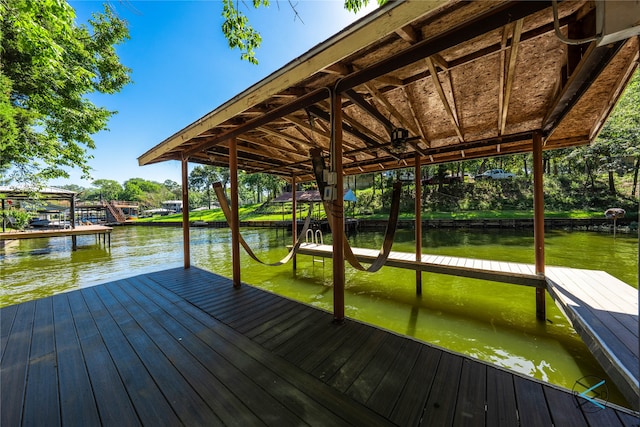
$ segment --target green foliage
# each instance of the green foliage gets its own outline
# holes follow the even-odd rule
[[[93,181],[92,185],[97,188],[97,191],[92,192],[90,196],[86,198],[89,200],[106,200],[104,201],[118,200],[123,190],[122,186],[118,182],[114,180],[101,179]]]
[[[22,230],[27,226],[32,215],[28,212],[23,209],[18,209],[13,208],[0,211],[1,215],[6,224],[15,229]]]
[[[234,49],[236,48],[241,51],[241,59],[257,65],[258,61],[254,51],[259,48],[262,42],[261,34],[252,27],[247,16],[243,12],[239,10],[237,0],[223,0],[223,7],[222,16],[224,20],[221,28],[224,35],[228,42],[230,48]],[[370,0],[345,0],[344,5],[345,9],[355,13],[367,5]],[[256,9],[269,6],[269,0],[252,0],[251,5]],[[377,0],[379,6],[384,4],[389,0]],[[295,5],[290,2],[289,4],[296,14]],[[248,5],[243,2],[243,5]]]
[[[3,131],[0,135],[0,168],[7,173],[6,165],[11,164],[10,178],[20,182],[35,182],[60,177],[69,177],[65,167],[80,167],[85,177],[89,175],[88,150],[94,148],[92,135],[106,128],[108,119],[114,113],[87,100],[86,95],[94,92],[107,93],[117,92],[130,81],[128,68],[121,65],[114,46],[128,39],[128,31],[124,22],[106,5],[103,13],[93,15],[88,25],[75,25],[75,12],[67,2],[62,0],[12,0],[0,2],[0,119],[0,125]]]
[[[241,52],[241,59],[257,65],[258,62],[255,56],[255,50],[261,45],[262,39],[260,35],[249,23],[247,16],[239,10],[234,0],[223,0],[223,10],[222,15],[224,19],[222,26],[222,31],[228,42],[230,49],[238,48]],[[252,0],[252,6],[257,9],[261,6],[269,7],[269,0]]]
[[[345,0],[344,7],[348,10],[355,13],[359,11],[361,9],[367,6],[369,2],[369,0]],[[377,0],[379,6],[381,6],[385,4],[389,0]]]

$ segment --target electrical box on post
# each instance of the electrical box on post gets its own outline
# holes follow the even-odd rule
[[[332,201],[336,199],[336,188],[333,186],[326,186],[324,189],[323,201]]]
[[[331,185],[335,185],[336,183],[337,177],[337,173],[325,169],[323,172],[323,179],[326,184]]]

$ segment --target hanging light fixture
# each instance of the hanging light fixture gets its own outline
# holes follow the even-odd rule
[[[406,144],[408,137],[409,133],[407,129],[401,128],[394,128],[391,133],[391,144],[390,151],[396,154],[403,154],[406,150]]]

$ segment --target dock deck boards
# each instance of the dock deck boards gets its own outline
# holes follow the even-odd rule
[[[22,231],[16,231],[0,232],[0,240],[18,240],[42,238],[88,235],[109,234],[112,232],[112,227],[100,225],[82,225],[74,228],[63,228],[41,229],[33,229]]]
[[[415,254],[391,251],[385,266],[405,268],[429,272],[546,288],[599,362],[628,400],[634,402],[640,402],[638,379],[640,371],[638,301],[638,290],[603,271],[587,270],[549,266],[545,266],[545,277],[536,276],[534,265],[526,264],[423,254],[420,262],[415,260]],[[300,247],[298,254],[325,257],[332,257],[333,246],[304,243]],[[379,252],[372,249],[352,248],[354,255],[362,262],[374,262]]]
[[[447,274],[479,279],[510,283],[541,288],[546,288],[545,279],[536,275],[534,267],[528,264],[495,261],[427,254],[423,254],[420,261],[415,260],[415,254],[403,252],[391,251],[385,265],[392,267],[411,269],[432,273]],[[311,243],[302,243],[298,250],[298,254],[320,257],[331,258],[333,253],[333,246]],[[359,248],[352,248],[354,255],[360,262],[371,263],[378,257],[379,251],[373,249]]]
[[[230,280],[194,267],[188,270],[179,268],[134,277],[0,309],[2,360],[0,364],[0,424],[9,426],[33,424],[60,425],[368,425],[527,425],[527,421],[544,420],[560,425],[633,425],[639,421],[633,413],[611,405],[599,412],[589,412],[585,406],[578,406],[571,392],[499,368],[351,320],[341,325],[333,325],[331,314],[246,285],[234,290]],[[571,424],[561,422],[570,415]]]
[[[602,271],[598,271],[557,267],[546,267],[546,273],[549,292],[571,322],[596,358],[629,401],[640,401],[640,396],[638,376],[640,372],[639,342],[638,291],[620,280]]]

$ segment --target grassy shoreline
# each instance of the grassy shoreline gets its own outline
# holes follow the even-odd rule
[[[533,210],[487,210],[482,211],[440,212],[423,212],[422,216],[423,220],[480,220],[501,219],[505,220],[514,219],[533,219]],[[241,207],[239,216],[242,221],[291,221],[291,210],[281,213],[263,213],[257,212],[260,205],[250,205]],[[573,210],[571,211],[545,211],[545,218],[554,219],[604,219],[604,213],[599,211]],[[189,213],[189,221],[202,221],[206,222],[225,221],[224,215],[220,209],[212,209]],[[145,223],[182,222],[182,213],[163,216],[156,216],[149,218],[140,218],[136,222]],[[355,218],[375,220],[387,219],[388,214],[361,214],[356,212]],[[414,212],[404,212],[400,214],[399,219],[404,220],[415,219]],[[626,219],[637,220],[637,214],[628,213]],[[307,211],[298,213],[298,218],[304,218]],[[349,211],[347,209],[347,214],[352,217]],[[320,219],[325,219],[323,214]]]

